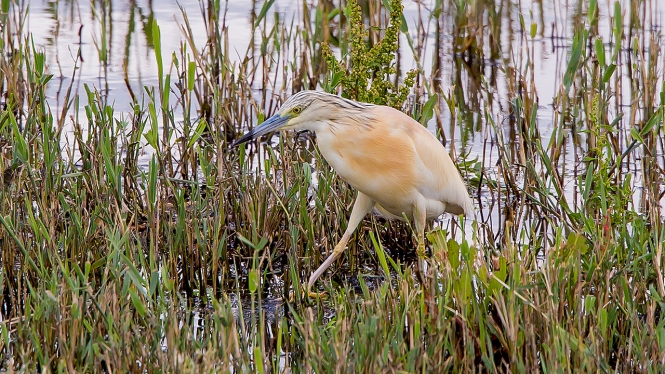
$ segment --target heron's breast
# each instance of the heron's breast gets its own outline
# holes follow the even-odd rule
[[[423,177],[418,171],[420,161],[411,142],[407,139],[389,131],[379,133],[375,130],[358,130],[352,131],[317,134],[319,148],[323,156],[338,174],[343,179],[357,189],[361,191],[388,210],[393,211],[413,203],[413,197],[422,181]]]

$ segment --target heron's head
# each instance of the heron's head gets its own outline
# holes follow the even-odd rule
[[[322,121],[326,121],[338,119],[346,114],[350,111],[357,111],[366,108],[369,104],[360,103],[342,98],[342,97],[318,91],[300,91],[285,101],[276,114],[266,120],[260,125],[245,134],[233,143],[233,147],[257,138],[265,134],[280,130],[295,130],[306,129],[306,125]]]

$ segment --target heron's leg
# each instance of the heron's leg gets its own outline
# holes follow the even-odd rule
[[[414,208],[414,222],[415,234],[417,241],[418,246],[417,249],[417,253],[418,257],[425,257],[425,239],[426,213],[426,202],[422,201],[418,201]]]
[[[307,288],[308,293],[316,281],[327,269],[343,252],[351,236],[360,222],[361,222],[365,215],[371,211],[375,204],[375,202],[366,195],[359,191],[351,213],[346,230],[338,244],[335,247],[332,253],[316,271],[310,277]]]
[[[429,313],[430,310],[436,313],[437,308],[430,291],[430,285],[427,281],[425,263],[425,238],[426,216],[426,201],[421,200],[417,202],[414,211],[414,226],[416,231],[415,235],[417,236],[417,250],[418,264],[417,275],[423,292],[425,303],[425,313]]]
[[[418,201],[414,209],[414,222],[415,234],[417,242],[417,251],[416,249],[417,256],[419,277],[421,282],[424,282],[424,274],[425,270],[424,265],[425,251],[425,240],[426,212],[426,202],[422,201]]]

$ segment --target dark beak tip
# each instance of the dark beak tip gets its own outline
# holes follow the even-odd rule
[[[266,120],[261,124],[240,137],[231,144],[231,147],[236,147],[242,144],[259,138],[264,135],[275,131],[279,129],[284,124],[286,120],[282,118],[275,115]]]
[[[239,137],[241,138],[236,139],[231,145],[232,148],[238,147],[240,145],[244,143],[246,143],[254,139],[253,132],[249,132]]]
[[[249,139],[243,140],[240,139],[235,141],[231,144],[231,148],[236,148],[243,144],[248,143],[249,141]]]

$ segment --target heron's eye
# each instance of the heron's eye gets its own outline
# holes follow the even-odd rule
[[[295,107],[292,109],[292,113],[297,115],[301,113],[302,112],[302,108],[298,106],[299,107]]]

